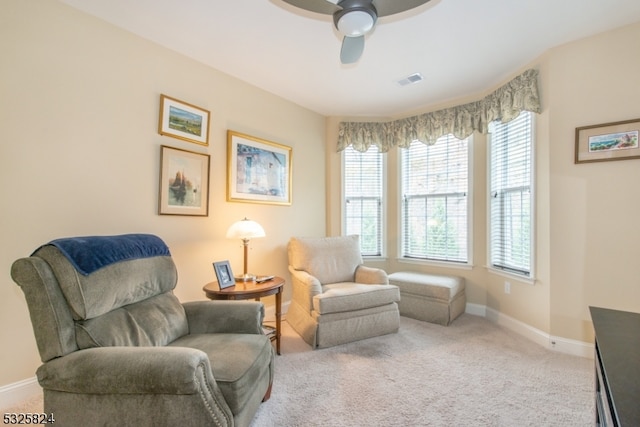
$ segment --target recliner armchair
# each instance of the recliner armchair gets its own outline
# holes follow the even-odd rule
[[[398,332],[399,327],[399,312],[397,303],[400,299],[399,288],[389,284],[386,272],[380,269],[364,266],[360,250],[359,236],[353,236],[314,238],[291,238],[288,245],[289,270],[292,277],[292,299],[287,312],[287,321],[312,348],[327,347],[390,333]]]
[[[44,391],[44,412],[53,414],[57,425],[72,426],[96,425],[177,426],[246,426],[250,424],[261,402],[269,398],[273,376],[274,352],[270,341],[261,328],[264,312],[263,304],[252,301],[198,301],[181,304],[173,293],[177,280],[177,271],[168,249],[162,240],[152,235],[122,235],[57,240],[38,249],[30,256],[13,262],[11,275],[24,291],[42,363],[37,372],[37,378]]]

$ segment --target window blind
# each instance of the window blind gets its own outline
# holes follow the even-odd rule
[[[401,170],[402,200],[402,257],[459,262],[468,261],[468,156],[468,139],[459,140],[451,135],[447,135],[438,139],[434,145],[427,145],[415,140],[408,149],[402,150]]]
[[[490,126],[491,137],[490,142],[490,260],[492,267],[527,276],[531,275],[532,231],[532,113],[522,112],[517,118],[507,123],[493,122]]]
[[[344,150],[344,176],[343,180],[345,209],[345,231],[346,235],[355,234],[360,235],[361,252],[363,256],[379,256],[383,254],[382,242],[383,226],[382,228],[383,214],[383,156],[375,145],[365,152],[359,152],[350,147]]]

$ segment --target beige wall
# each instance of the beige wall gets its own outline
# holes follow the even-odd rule
[[[391,271],[410,270],[462,275],[468,280],[467,301],[496,311],[554,337],[592,343],[593,337],[588,305],[640,312],[640,264],[637,260],[640,225],[632,218],[640,209],[640,190],[636,187],[640,179],[640,160],[573,165],[575,127],[640,117],[640,86],[638,77],[640,38],[640,22],[633,25],[555,48],[511,76],[529,68],[540,70],[539,83],[543,112],[535,117],[536,144],[535,151],[536,191],[535,207],[536,223],[535,284],[530,284],[487,271],[486,232],[486,137],[474,134],[473,145],[474,212],[473,217],[473,269],[454,269],[399,262],[396,243],[398,226],[397,149],[388,152],[388,261],[369,263]],[[328,130],[327,152],[329,204],[330,234],[340,234],[340,155],[335,152],[338,118],[331,118]],[[504,280],[511,282],[511,294],[504,293]],[[481,98],[483,94],[456,102],[460,104]],[[432,111],[453,105],[448,104],[415,113]],[[496,88],[487,88],[487,94]]]
[[[633,25],[554,49],[548,56],[545,91],[549,117],[550,210],[551,306],[551,329],[554,335],[569,337],[585,341],[593,337],[588,309],[590,305],[640,312],[640,263],[637,258],[640,244],[640,224],[635,217],[640,210],[640,160],[631,160],[573,165],[575,127],[640,118],[640,58],[637,54],[640,50],[640,23]]]
[[[323,158],[325,151],[325,118],[319,115],[56,2],[4,0],[0,20],[0,180],[3,184],[0,224],[1,238],[0,269],[3,273],[0,288],[0,386],[32,377],[40,363],[23,294],[10,278],[10,266],[14,259],[28,255],[42,243],[63,236],[141,232],[158,234],[168,243],[178,268],[179,278],[176,294],[182,301],[203,299],[202,286],[215,279],[211,262],[228,259],[237,273],[242,267],[241,243],[225,239],[226,228],[246,215],[262,224],[268,237],[251,241],[250,268],[253,272],[277,274],[288,278],[285,247],[290,235],[325,235],[325,191]],[[293,147],[293,205],[279,206],[226,202],[226,129],[232,129]],[[158,216],[157,209],[159,157],[162,144],[211,155],[209,217]],[[206,147],[157,134],[159,99],[161,92],[211,111],[210,145]],[[284,299],[289,299],[290,290],[287,284]]]

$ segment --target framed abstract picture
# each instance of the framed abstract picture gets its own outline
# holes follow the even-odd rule
[[[184,150],[162,145],[161,149],[159,195],[159,215],[179,215],[208,216],[209,177],[210,155]]]
[[[227,134],[227,152],[228,160],[227,183],[227,201],[238,202],[247,202],[286,205],[291,205],[292,201],[292,148],[283,145],[229,130]]]
[[[169,136],[187,141],[203,145],[208,145],[209,129],[209,119],[210,115],[209,111],[165,95],[161,95],[160,102],[160,106],[158,132],[162,135]]]
[[[640,158],[640,147],[639,143],[640,123],[640,119],[629,120],[593,125],[575,128],[575,163],[598,162],[616,160],[622,160]]]

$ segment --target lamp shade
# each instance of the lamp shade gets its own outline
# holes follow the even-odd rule
[[[265,237],[265,232],[263,228],[257,222],[244,218],[244,219],[233,224],[229,228],[226,235],[227,238],[252,239],[252,238]]]

